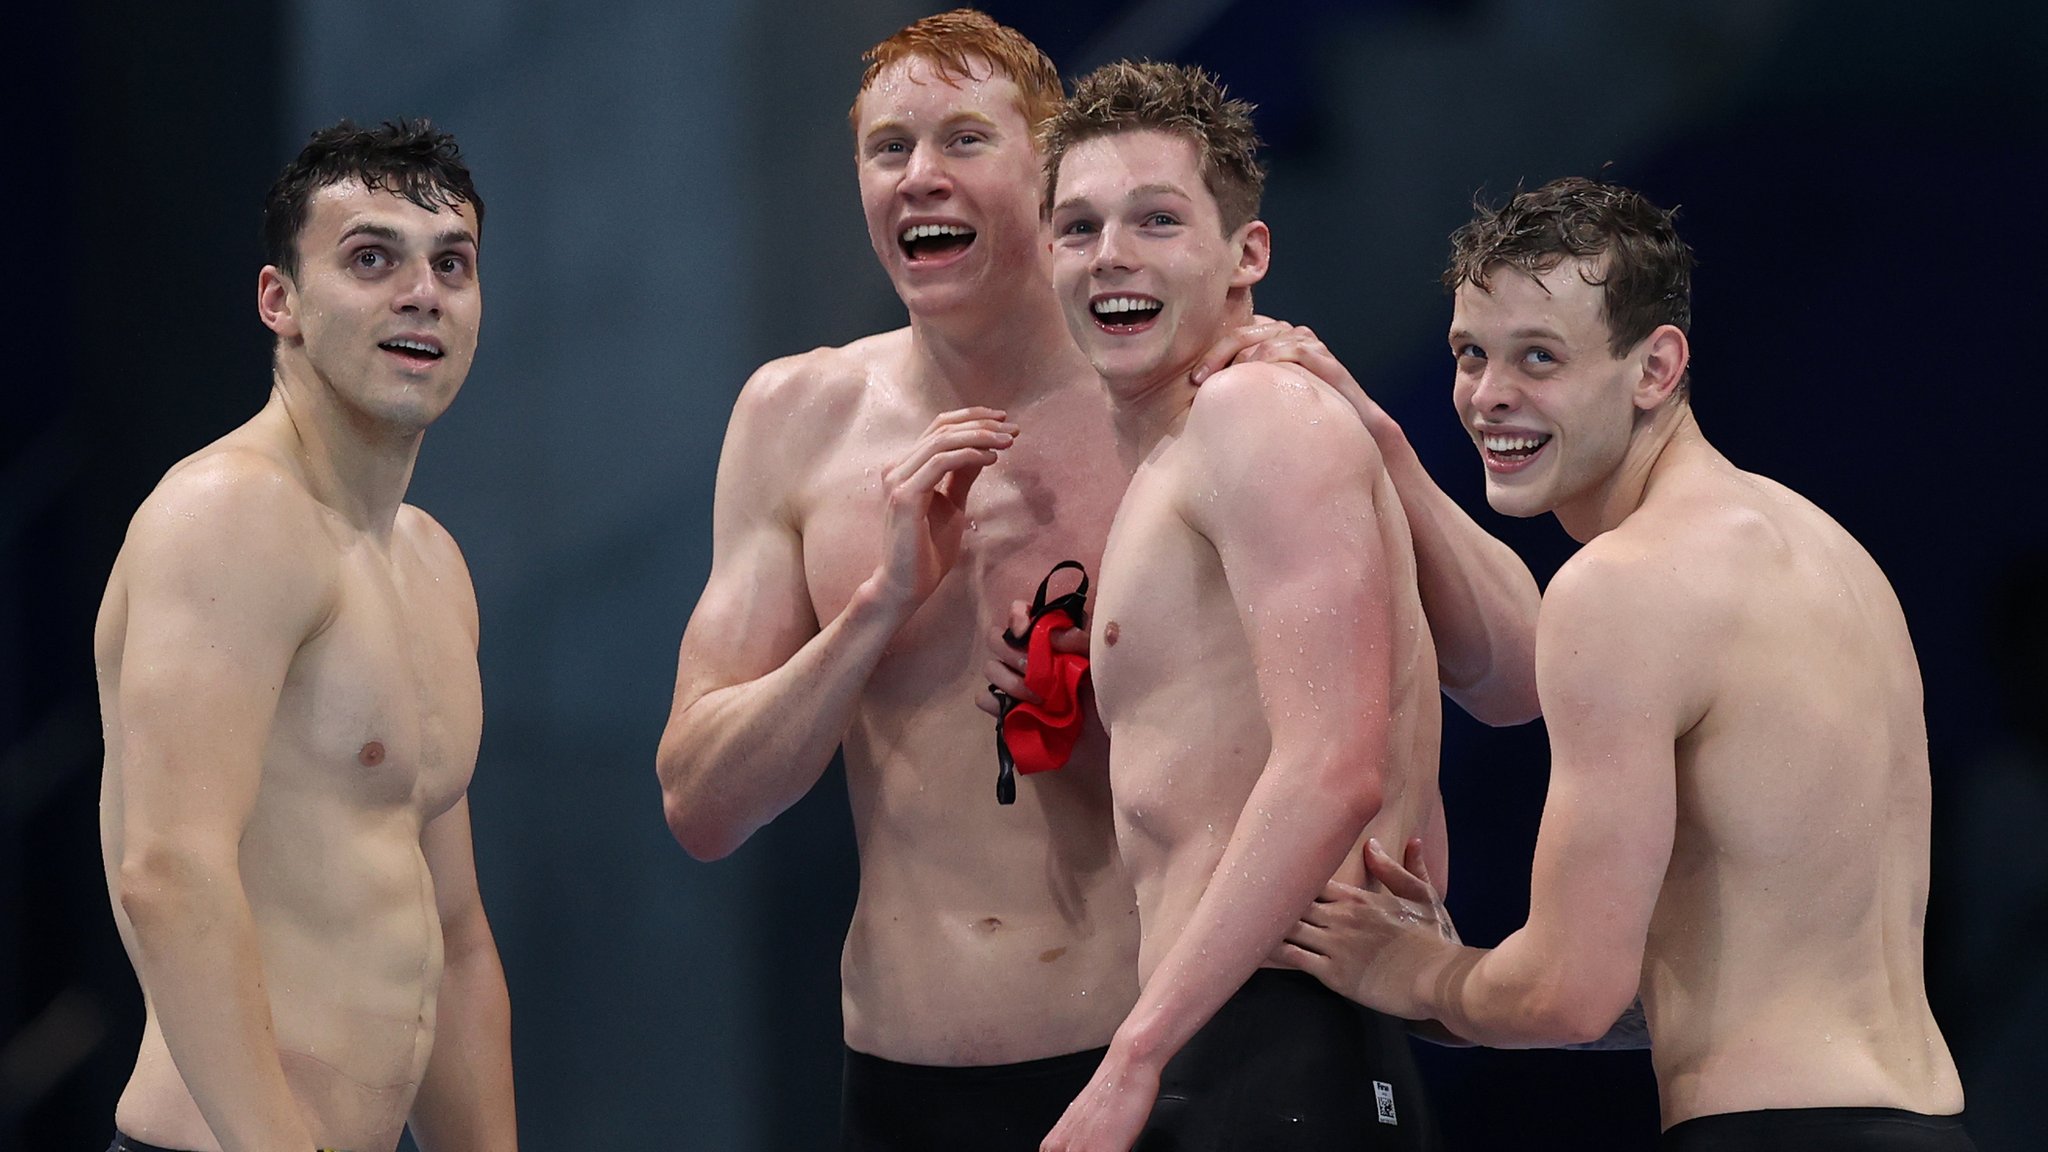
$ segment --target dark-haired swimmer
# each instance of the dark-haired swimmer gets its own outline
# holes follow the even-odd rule
[[[1528,923],[1493,950],[1462,947],[1438,929],[1424,877],[1375,851],[1371,868],[1390,893],[1332,884],[1278,954],[1364,1004],[1412,1019],[1434,1019],[1472,1041],[1509,1048],[1589,1041],[1603,1034],[1641,988],[1669,1149],[1967,1149],[1961,1081],[1925,996],[1922,955],[1929,868],[1930,786],[1920,673],[1899,601],[1870,555],[1823,511],[1782,485],[1735,467],[1705,440],[1689,405],[1690,253],[1665,213],[1623,187],[1574,178],[1521,194],[1458,231],[1446,282],[1453,290],[1454,403],[1484,463],[1489,504],[1512,516],[1552,514],[1583,547],[1555,576],[1542,599],[1535,652],[1536,685],[1551,740],[1550,787],[1535,855]],[[1335,381],[1343,372],[1311,338],[1292,350],[1270,333],[1257,356],[1298,361]]]
[[[106,745],[100,837],[116,922],[145,994],[146,1030],[114,1120],[128,1140],[188,1151],[330,1148],[390,1152],[409,1123],[423,1148],[499,1152],[516,1147],[506,985],[477,890],[466,796],[481,733],[476,604],[465,562],[445,529],[403,499],[425,429],[451,404],[471,365],[482,309],[477,267],[483,206],[451,138],[423,122],[321,130],[276,181],[265,210],[269,262],[257,278],[259,317],[276,334],[271,398],[255,418],[173,467],[136,513],[108,583],[94,638]]]

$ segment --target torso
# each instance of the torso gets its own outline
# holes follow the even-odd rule
[[[861,869],[860,892],[841,963],[846,1042],[858,1051],[915,1064],[984,1065],[1041,1058],[1105,1044],[1134,999],[1135,914],[1110,827],[1106,742],[1095,724],[1064,769],[1021,778],[1015,805],[997,805],[993,721],[974,702],[985,690],[986,635],[1062,560],[1079,559],[1093,576],[1124,480],[1110,437],[1107,401],[1086,376],[1007,409],[1019,438],[975,483],[967,501],[970,524],[954,567],[896,637],[869,680],[843,742]],[[789,514],[801,534],[805,575],[817,620],[833,620],[879,562],[884,474],[903,457],[940,409],[903,384],[910,344],[907,329],[804,357],[806,417],[791,424],[819,441],[804,446],[807,469],[788,493]]]
[[[453,542],[421,512],[402,507],[387,551],[306,496],[308,564],[331,568],[333,596],[326,622],[296,652],[283,685],[264,755],[261,786],[240,847],[241,879],[256,923],[280,1062],[308,1123],[322,1143],[365,1148],[395,1146],[431,1051],[442,954],[433,886],[420,845],[422,827],[461,798],[474,765],[482,721],[472,595]],[[155,1143],[194,1148],[218,1147],[173,1064],[151,1006],[135,1070],[117,1106],[116,1124]],[[112,892],[122,851],[122,737],[120,675],[128,609],[119,559],[96,626],[96,646],[107,746],[102,796],[102,846]],[[269,451],[246,427],[215,446]],[[116,898],[114,912],[132,961],[137,958],[134,934]]]
[[[1178,436],[1169,436],[1138,468],[1116,518],[1105,553],[1092,642],[1097,697],[1114,738],[1112,765],[1119,845],[1137,893],[1143,927],[1141,982],[1166,955],[1205,890],[1271,750],[1246,629],[1214,546],[1183,517],[1187,502],[1209,499],[1216,485],[1208,464]],[[1371,500],[1394,588],[1394,634],[1377,640],[1394,646],[1393,769],[1384,784],[1384,805],[1364,833],[1396,846],[1423,828],[1435,810],[1440,713],[1434,649],[1421,609],[1406,519],[1390,480],[1378,470]],[[1362,882],[1362,858],[1353,850],[1335,879]],[[1331,395],[1327,419],[1357,421],[1347,406]]]
[[[1677,817],[1673,850],[1648,937],[1642,986],[1666,1126],[1702,1114],[1764,1108],[1868,1105],[1944,1114],[1962,1109],[1961,1082],[1925,999],[1922,957],[1929,863],[1929,774],[1919,671],[1900,605],[1884,576],[1861,546],[1814,505],[1774,482],[1739,471],[1709,454],[1658,479],[1640,510],[1594,546],[1668,553],[1673,602],[1699,606],[1702,650],[1681,656],[1703,670],[1706,712],[1676,743]]]

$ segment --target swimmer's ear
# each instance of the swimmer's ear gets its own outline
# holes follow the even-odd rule
[[[1659,325],[1637,348],[1642,360],[1642,372],[1634,390],[1634,405],[1644,411],[1652,411],[1661,405],[1678,390],[1689,362],[1689,343],[1685,334],[1673,324]]]
[[[283,270],[274,265],[265,265],[259,273],[257,299],[259,317],[263,324],[283,340],[295,340],[302,334],[296,314],[296,288],[291,279]]]
[[[1263,280],[1269,268],[1271,252],[1270,230],[1262,220],[1252,220],[1243,225],[1231,239],[1238,248],[1238,261],[1230,280],[1230,288],[1247,288]]]

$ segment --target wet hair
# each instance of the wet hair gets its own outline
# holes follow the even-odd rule
[[[1452,254],[1442,282],[1452,292],[1465,282],[1489,291],[1492,271],[1502,264],[1539,278],[1567,259],[1581,261],[1586,282],[1601,287],[1611,355],[1620,356],[1667,323],[1689,335],[1692,250],[1677,234],[1674,224],[1675,210],[1660,209],[1633,189],[1582,177],[1567,177],[1517,194],[1497,209],[1475,198],[1475,217],[1451,235]],[[1689,386],[1689,369],[1679,387]]]
[[[1055,112],[1065,93],[1058,71],[1044,52],[1019,32],[972,8],[961,8],[919,19],[866,51],[861,58],[868,63],[849,113],[849,121],[858,133],[860,99],[886,68],[912,57],[927,60],[941,78],[953,81],[977,79],[989,69],[1012,80],[1019,92],[1019,110],[1034,130]]]
[[[431,212],[468,203],[481,230],[485,208],[453,137],[423,119],[390,121],[374,128],[359,128],[347,119],[313,133],[301,152],[282,170],[266,198],[263,219],[264,259],[295,279],[299,270],[298,238],[308,218],[310,199],[321,188],[353,181],[372,191],[387,191]]]
[[[1046,181],[1044,205],[1048,212],[1053,204],[1060,162],[1067,151],[1086,140],[1126,132],[1153,130],[1185,138],[1197,146],[1199,167],[1205,186],[1216,203],[1226,235],[1257,217],[1266,174],[1256,155],[1261,145],[1252,121],[1253,104],[1229,98],[1216,77],[1197,67],[1149,61],[1121,61],[1102,66],[1077,83],[1074,93],[1042,131]]]

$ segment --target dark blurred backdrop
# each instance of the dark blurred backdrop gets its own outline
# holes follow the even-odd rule
[[[865,247],[845,119],[863,48],[937,5],[739,0],[402,4],[387,0],[191,4],[86,0],[10,9],[5,49],[14,327],[0,425],[0,1149],[101,1148],[140,1027],[140,998],[112,928],[95,834],[100,747],[89,640],[97,600],[129,514],[166,467],[252,414],[265,398],[269,337],[252,310],[262,192],[311,129],[337,119],[429,115],[459,135],[489,206],[484,345],[463,397],[428,438],[412,493],[463,542],[482,601],[487,722],[473,797],[479,871],[513,991],[523,1141],[529,1149],[828,1147],[838,1090],[837,952],[856,872],[839,774],[727,861],[696,865],[666,835],[652,770],[682,626],[707,573],[713,467],[732,397],[759,361],[902,323],[902,312]],[[1697,252],[1695,405],[1705,432],[1732,460],[1803,490],[1859,536],[1896,583],[1923,660],[1937,811],[1929,960],[1937,1011],[1963,1068],[1971,1118],[1985,1150],[2040,1147],[2048,1099],[2032,1081],[2048,1013],[2048,726],[2037,659],[2048,639],[2048,532],[2031,429],[2042,396],[2048,9],[2026,2],[1561,0],[1046,0],[990,4],[1073,74],[1122,55],[1199,61],[1262,109],[1276,260],[1260,308],[1313,325],[1403,423],[1440,480],[1547,577],[1571,548],[1555,523],[1494,517],[1450,408],[1439,265],[1475,191],[1601,171],[1672,205]],[[1642,1056],[1431,1050],[1424,1055],[1453,1148],[1649,1148],[1657,1131],[1654,1086]],[[1520,923],[1545,770],[1542,728],[1482,730],[1451,710],[1442,772],[1452,828],[1453,908],[1469,941],[1491,944]]]

